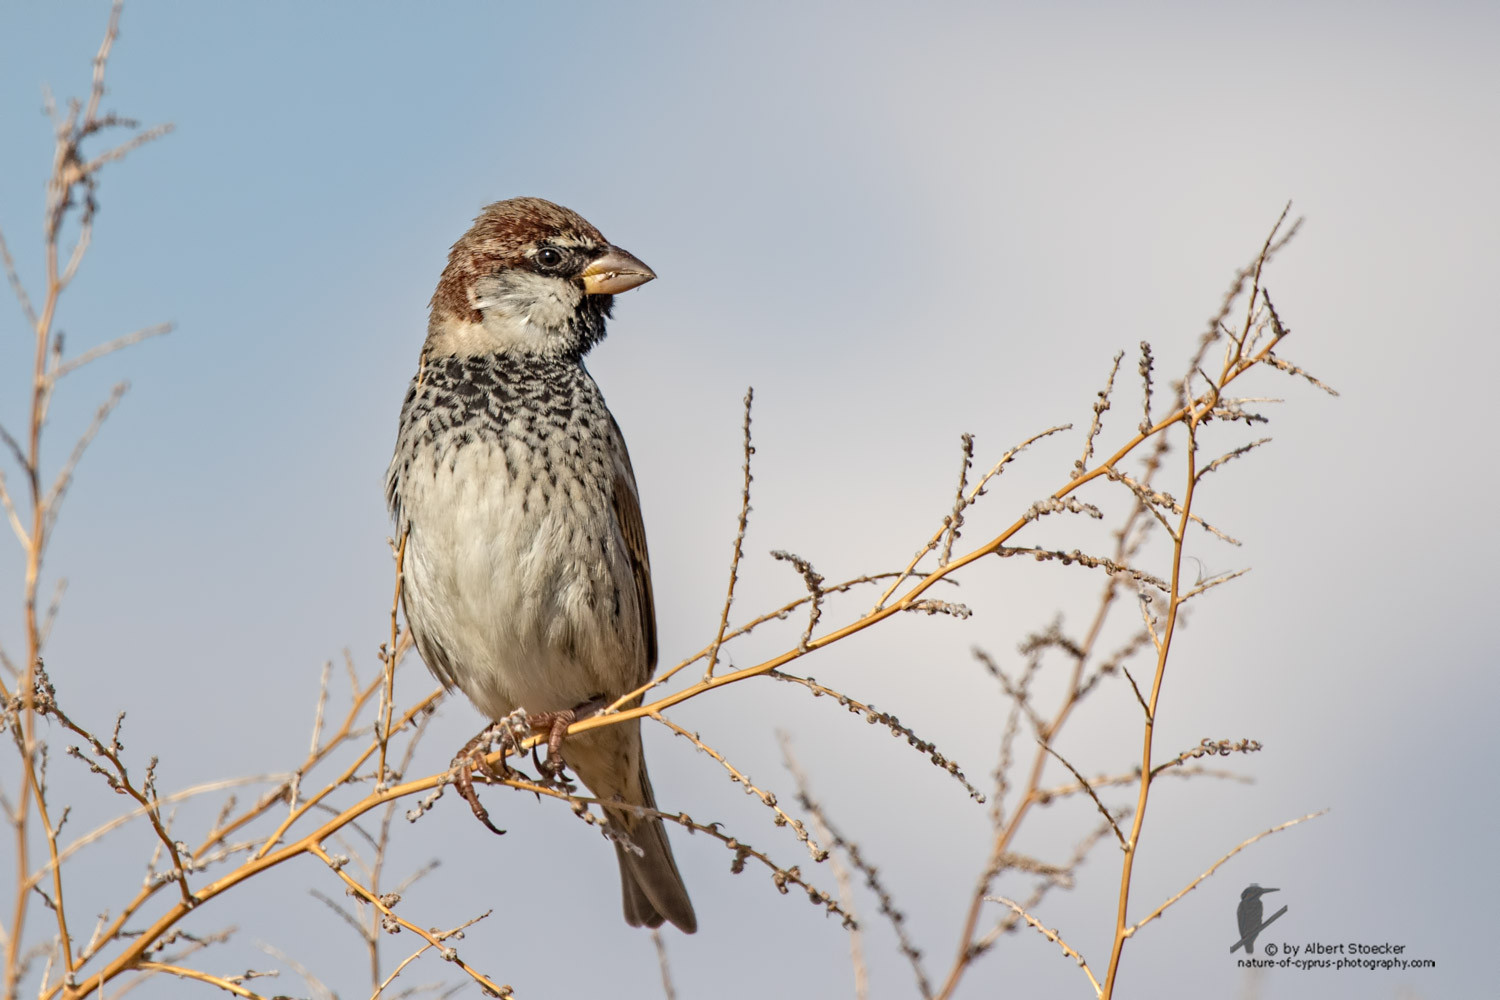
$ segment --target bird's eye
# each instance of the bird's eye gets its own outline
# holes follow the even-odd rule
[[[543,247],[535,255],[536,263],[545,268],[555,268],[563,262],[564,256],[561,251],[553,247]]]

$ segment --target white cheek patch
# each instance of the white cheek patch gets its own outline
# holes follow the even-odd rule
[[[543,349],[569,334],[583,292],[575,285],[565,279],[519,271],[508,271],[476,280],[471,296],[473,304],[483,315],[482,328],[495,349]]]

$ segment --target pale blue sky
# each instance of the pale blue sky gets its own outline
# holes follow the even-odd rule
[[[1440,964],[1434,972],[1268,976],[1264,996],[1465,996],[1482,982],[1489,919],[1475,886],[1494,886],[1490,711],[1496,699],[1493,560],[1490,378],[1500,361],[1490,297],[1500,261],[1495,7],[1377,4],[790,5],[138,4],[127,7],[105,107],[178,130],[105,175],[95,245],[58,321],[79,347],[164,319],[178,330],[80,374],[56,400],[54,456],[117,377],[134,386],[84,464],[47,569],[72,581],[48,661],[74,714],[102,723],[127,707],[130,752],[163,754],[165,787],[284,765],[304,746],[319,665],[347,646],[370,664],[391,592],[381,478],[445,249],[488,200],[535,193],[575,208],[662,276],[624,298],[591,365],[628,436],[643,495],[666,663],[712,637],[738,498],[739,398],[756,387],[757,491],[739,608],[759,611],[801,589],[768,549],[797,550],[831,579],[905,562],[946,509],[961,431],[978,435],[980,465],[1048,424],[1085,420],[1112,354],[1150,338],[1163,376],[1176,372],[1234,270],[1248,259],[1288,197],[1309,222],[1270,280],[1294,336],[1284,352],[1343,390],[1336,402],[1288,380],[1258,386],[1290,400],[1274,414],[1272,447],[1214,485],[1205,513],[1248,544],[1203,552],[1211,572],[1249,564],[1255,571],[1197,612],[1168,683],[1160,747],[1179,750],[1205,737],[1257,737],[1267,749],[1231,764],[1255,786],[1165,785],[1153,802],[1136,901],[1165,897],[1245,836],[1327,805],[1331,815],[1259,845],[1131,944],[1125,971],[1132,996],[1234,995],[1244,984],[1226,956],[1239,889],[1251,881],[1282,887],[1287,939],[1390,940]],[[509,837],[496,842],[451,801],[401,837],[402,859],[447,862],[403,904],[419,923],[454,922],[494,905],[505,915],[471,931],[464,952],[530,997],[612,989],[657,996],[651,943],[619,920],[611,852],[561,811],[493,795]],[[789,800],[772,731],[786,727],[838,818],[882,865],[934,970],[945,966],[985,840],[984,815],[903,747],[769,682],[698,701],[680,715]],[[966,578],[971,621],[913,620],[833,648],[806,670],[898,713],[982,780],[991,768],[998,700],[966,650],[980,643],[1013,665],[1016,642],[1060,606],[1080,616],[1094,583],[1005,562]],[[703,931],[668,939],[681,996],[852,995],[839,928],[753,874],[731,878],[721,847],[675,837]],[[9,3],[0,17],[0,222],[33,288],[50,139],[40,89],[82,94],[107,7]],[[269,965],[250,945],[265,939],[316,967],[347,997],[363,984],[362,948],[303,888],[339,889],[312,864],[281,872],[246,906],[216,904],[203,926],[242,925],[242,943],[213,966]],[[702,756],[649,735],[656,788],[669,807],[728,821],[789,864],[807,859]],[[1008,938],[961,995],[1086,993],[1087,981],[1041,937]],[[1106,959],[1119,854],[1106,845],[1043,911],[1095,964]],[[1121,768],[1137,751],[1132,705],[1113,692],[1063,742],[1085,773]],[[967,533],[972,543],[1056,486],[1078,451],[1073,440],[1028,457]],[[26,349],[19,309],[0,307],[0,417],[18,426]],[[876,997],[911,996],[910,976],[866,899]],[[426,767],[435,769],[479,724],[471,708],[454,703],[435,722]],[[1043,813],[1025,849],[1064,856],[1088,809]],[[135,883],[137,854],[91,857],[101,907],[112,879]],[[18,603],[18,550],[0,544],[0,608]],[[796,641],[793,631],[733,651],[740,664]],[[559,935],[568,943],[568,990],[547,985]],[[19,621],[0,618],[0,642],[14,649]],[[1113,428],[1135,421],[1133,384]]]

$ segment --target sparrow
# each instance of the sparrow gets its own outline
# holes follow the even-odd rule
[[[444,688],[461,690],[488,719],[499,720],[523,708],[532,726],[550,725],[548,765],[559,766],[563,731],[572,720],[645,684],[656,668],[657,640],[650,569],[638,491],[623,435],[583,359],[604,338],[614,296],[654,279],[652,270],[570,209],[537,198],[517,198],[489,205],[452,248],[431,302],[427,335],[403,405],[385,492],[403,549],[403,607],[416,649]],[[656,808],[637,719],[573,735],[566,740],[566,764],[600,800],[615,842],[627,923],[656,928],[666,921],[691,934],[697,921],[660,819],[626,807]],[[454,760],[460,779],[469,779],[475,745],[490,743],[483,732]],[[489,824],[471,789],[457,780],[478,815]]]

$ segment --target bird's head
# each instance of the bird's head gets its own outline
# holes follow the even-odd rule
[[[1261,887],[1257,884],[1251,884],[1242,891],[1241,898],[1243,900],[1257,899],[1267,893],[1279,891],[1277,888],[1265,888]]]
[[[489,205],[451,250],[449,260],[432,299],[427,350],[436,355],[471,355],[497,352],[580,357],[603,337],[614,296],[653,279],[655,275],[641,260],[608,242],[594,226],[571,210],[538,198],[517,198]]]

